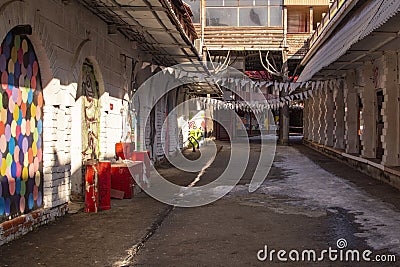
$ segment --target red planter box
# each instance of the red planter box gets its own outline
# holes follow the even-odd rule
[[[132,198],[133,194],[133,189],[134,183],[127,165],[123,163],[118,163],[116,164],[112,164],[111,167],[111,188],[117,190],[122,191],[126,194],[124,194],[124,198]]]
[[[111,162],[109,161],[102,161],[97,164],[98,177],[99,193],[99,206],[100,210],[109,210],[111,207],[111,195],[110,197],[111,191]]]
[[[132,143],[124,143],[120,142],[115,144],[115,151],[117,158],[126,159],[130,159],[132,154],[132,152],[134,149],[134,144]]]
[[[107,161],[99,162],[88,163],[86,166],[86,175],[85,179],[86,183],[85,194],[85,212],[96,212],[100,209],[101,210],[107,210],[111,208],[110,202],[111,180],[111,162]]]
[[[92,163],[94,164],[87,164],[86,166],[85,185],[85,205],[84,212],[97,212],[98,210],[99,203],[98,192],[98,181],[95,169],[96,167],[96,163]]]

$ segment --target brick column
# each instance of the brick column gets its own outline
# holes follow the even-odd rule
[[[319,101],[317,93],[314,91],[312,96],[312,111],[313,109],[312,119],[311,124],[312,122],[312,134],[311,139],[313,142],[317,142],[318,130],[319,121],[318,120],[318,107]]]
[[[306,121],[307,119],[307,135],[305,136],[307,140],[311,141],[312,139],[312,127],[313,107],[312,98],[310,98],[305,101],[307,101],[306,104],[308,106],[307,111],[307,116]]]
[[[326,84],[325,82],[321,82],[319,89],[318,87],[319,103],[319,120],[318,139],[318,143],[321,144],[325,144],[326,136],[325,137],[326,113],[326,103],[325,99],[326,89]]]
[[[319,137],[318,139],[319,121],[319,111],[320,113],[319,106],[319,95],[317,91],[315,89],[313,92],[312,98],[313,97],[313,135],[313,141],[316,142],[318,142]]]
[[[325,120],[325,130],[324,128],[325,136],[325,143],[323,143],[327,146],[333,146],[334,138],[333,133],[334,123],[333,116],[334,110],[332,81],[329,81],[326,86],[327,86],[325,96],[325,109],[326,107],[324,122]]]
[[[334,88],[333,93],[333,97],[334,105],[335,105],[333,114],[334,126],[333,132],[334,138],[334,148],[340,149],[344,149],[345,148],[344,143],[344,115],[345,111],[344,106],[344,100],[343,87],[339,86],[343,83],[339,82],[333,84]]]
[[[307,102],[307,107],[308,105],[307,112],[307,119],[306,117],[307,123],[307,134],[306,138],[309,140],[313,139],[312,138],[312,124],[313,126],[312,120],[313,114],[312,99],[311,97],[306,100]]]
[[[358,100],[357,91],[354,83],[355,79],[354,71],[349,71],[346,75],[345,85],[344,90],[345,114],[345,149],[346,153],[359,154],[358,133]]]
[[[376,109],[377,111],[376,102],[376,98],[375,87],[373,81],[373,67],[371,62],[366,62],[364,66],[362,71],[363,83],[364,87],[361,87],[360,94],[363,106],[363,109],[361,121],[362,129],[361,134],[361,138],[362,150],[361,155],[366,158],[375,158],[376,154]]]
[[[384,153],[382,163],[387,166],[400,166],[399,153],[399,97],[398,70],[397,54],[394,52],[385,52],[384,59],[384,70],[382,79],[384,84],[383,90],[384,98],[382,111],[384,126],[382,138]]]
[[[308,139],[309,128],[309,102],[308,100],[304,100],[303,118],[303,137],[304,139]]]

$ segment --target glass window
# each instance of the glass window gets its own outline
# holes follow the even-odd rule
[[[237,26],[237,9],[235,8],[207,8],[207,12],[206,10],[207,16],[207,20],[206,25],[209,26]]]
[[[268,11],[267,7],[261,7],[257,8],[240,8],[239,11],[239,26],[267,26],[268,24]]]
[[[254,4],[254,0],[239,0],[239,6],[253,6]]]
[[[267,6],[268,4],[268,0],[255,0],[255,5],[258,6]]]
[[[282,26],[282,7],[278,6],[274,6],[270,7],[270,17],[269,26],[273,26],[271,27],[278,26]]]
[[[268,4],[268,0],[239,0],[239,6],[267,6]],[[280,0],[277,2],[281,2]]]
[[[269,5],[274,6],[279,6],[283,5],[283,1],[281,0],[269,0]]]
[[[293,33],[305,32],[309,31],[307,26],[309,22],[308,21],[308,17],[305,11],[295,10],[290,10],[290,12],[288,12],[288,32]]]
[[[193,15],[192,19],[193,23],[200,23],[200,1],[202,0],[187,0],[187,3],[190,5]]]
[[[213,6],[223,6],[223,1],[221,0],[206,0],[206,4],[207,8],[209,5],[210,7]]]
[[[282,27],[282,8],[283,0],[206,0],[207,10],[206,9],[207,26],[249,26],[258,27],[262,26],[271,27]]]
[[[210,6],[232,6],[230,7],[238,6],[238,0],[206,0],[206,3],[207,7]]]
[[[225,0],[223,2],[225,7],[226,6],[231,6],[233,7],[238,6],[238,0]],[[219,2],[221,3],[222,1],[220,0]]]

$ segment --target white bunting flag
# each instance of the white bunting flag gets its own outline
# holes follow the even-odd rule
[[[283,83],[278,83],[280,93],[283,89]]]
[[[149,62],[142,62],[142,66],[141,69],[145,69],[147,67],[151,65],[151,63]]]
[[[158,65],[151,65],[150,68],[152,73],[156,72],[155,71],[158,67]]]
[[[174,72],[175,70],[174,75],[175,73],[175,78],[178,79],[180,74],[180,70],[175,69]]]
[[[167,70],[171,75],[174,73],[174,69],[170,67],[168,67]]]
[[[284,92],[287,93],[288,93],[289,87],[289,83],[283,83],[284,85]]]

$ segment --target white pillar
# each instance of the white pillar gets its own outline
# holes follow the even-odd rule
[[[385,52],[384,59],[384,71],[383,75],[384,87],[383,89],[384,99],[382,111],[384,126],[382,138],[384,153],[382,163],[387,166],[400,166],[399,141],[399,97],[398,70],[397,54],[391,51],[389,52]]]
[[[309,105],[307,100],[304,100],[304,104],[303,117],[303,138],[306,139],[307,139],[308,133],[308,119],[309,115],[308,108],[309,110]]]
[[[331,81],[329,81],[326,86],[327,86],[325,96],[325,109],[326,107],[324,122],[325,120],[325,130],[324,128],[325,136],[325,143],[323,143],[327,146],[333,146],[334,138],[333,132],[334,124],[334,115],[333,90],[333,86]]]
[[[313,115],[313,98],[311,97],[308,99],[307,100],[308,111],[307,114],[308,114],[306,120],[307,118],[307,127],[308,129],[306,138],[310,141],[312,141],[313,123],[313,119],[312,121]]]
[[[313,142],[317,142],[318,138],[318,134],[319,122],[318,118],[319,112],[318,108],[319,104],[319,98],[317,92],[314,91],[313,94],[312,99],[313,97],[313,114],[312,125],[313,129],[312,134],[312,140]]]
[[[346,153],[359,154],[358,131],[358,100],[357,91],[354,83],[355,79],[354,71],[349,71],[346,75],[345,88],[344,92],[345,108],[345,142],[346,148],[345,146]]]
[[[325,99],[326,89],[326,84],[325,82],[321,82],[319,89],[318,87],[319,103],[319,120],[318,139],[318,143],[321,144],[325,144],[326,137],[325,134],[325,127],[326,123],[325,119],[326,113],[326,103]]]
[[[377,113],[375,87],[373,81],[373,67],[371,62],[366,62],[364,66],[362,71],[363,83],[363,87],[361,87],[360,94],[363,106],[363,109],[361,121],[362,128],[361,135],[362,152],[361,153],[363,157],[368,158],[376,158],[376,111]]]
[[[314,13],[313,7],[310,7],[309,10],[309,32],[312,33],[314,29],[313,28],[314,19],[313,21]]]
[[[334,85],[333,98],[335,106],[334,112],[333,117],[334,115],[334,148],[340,149],[344,149],[345,148],[344,143],[344,115],[345,111],[344,104],[344,100],[343,87],[339,86],[342,84],[339,80]]]

